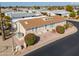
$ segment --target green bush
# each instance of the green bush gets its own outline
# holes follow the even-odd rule
[[[79,19],[79,16],[77,16],[76,19]]]
[[[73,10],[73,6],[69,5],[65,6],[65,9],[70,12],[74,11]]]
[[[76,11],[75,13],[74,11],[70,13],[69,16],[72,17],[76,17]]]
[[[70,28],[69,27],[69,24],[65,24],[64,27],[66,29]]]
[[[31,33],[30,33],[26,35],[25,38],[25,42],[27,46],[33,45],[35,43],[36,39],[36,35],[35,35]]]
[[[57,33],[63,34],[65,32],[65,28],[62,26],[57,26],[56,29]]]

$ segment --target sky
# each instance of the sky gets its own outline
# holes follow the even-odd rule
[[[79,5],[79,2],[0,2],[0,5],[3,6],[59,6],[72,5]]]

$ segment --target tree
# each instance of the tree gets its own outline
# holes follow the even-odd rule
[[[73,6],[69,5],[67,5],[66,8],[67,11],[72,12],[73,10]]]
[[[5,13],[0,13],[0,19],[1,17],[0,21],[1,19],[1,25],[2,35],[2,39],[5,40],[5,34],[4,25],[3,21],[4,22],[3,20],[5,15],[3,14]]]
[[[48,10],[52,10],[52,8],[50,7],[48,7]]]
[[[58,6],[57,9],[60,10],[64,9],[64,7],[62,6]]]
[[[65,32],[65,28],[62,26],[57,26],[56,29],[57,33],[62,34]]]
[[[33,6],[34,9],[40,9],[40,6]]]
[[[12,19],[10,18],[12,17],[8,16],[3,17],[8,21],[9,20],[10,21]]]
[[[55,10],[56,8],[56,6],[50,6],[49,5],[48,10]]]
[[[11,24],[11,18],[9,16],[5,16],[5,14],[3,13],[1,13],[0,16],[1,19],[0,20],[1,21],[0,24],[1,29],[2,33],[3,40],[5,40],[5,33],[7,30],[6,29],[7,27],[9,31],[10,30]]]
[[[76,15],[77,14],[73,11],[74,12],[71,12],[69,16],[71,17],[75,17]]]
[[[35,37],[37,36],[32,33],[30,33],[26,35],[24,40],[25,40],[26,45],[31,46],[29,45],[33,45],[35,42],[37,37]]]
[[[77,15],[79,15],[79,9],[77,12]]]
[[[17,8],[15,7],[11,8],[15,11],[17,11]]]
[[[46,12],[41,12],[42,15],[44,15],[48,16],[48,13]]]

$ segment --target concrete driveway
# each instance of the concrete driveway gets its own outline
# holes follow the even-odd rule
[[[77,22],[69,21],[72,23],[78,28],[78,31],[76,33],[63,38],[52,43],[41,48],[36,50],[37,51],[30,52],[32,53],[27,54],[27,56],[79,56],[79,22]]]

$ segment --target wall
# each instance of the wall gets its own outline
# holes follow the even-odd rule
[[[19,40],[23,39],[26,34],[26,31],[23,27],[19,22],[16,22],[17,28],[17,29],[16,33],[20,32],[25,34],[24,35],[22,38],[18,38]]]
[[[37,35],[40,33],[41,33],[45,30],[45,26],[41,26],[41,27],[34,28],[26,31],[27,35],[29,33],[33,33]]]
[[[46,27],[48,31],[52,31],[52,29],[54,26],[54,24],[49,24],[51,25],[47,25]]]
[[[66,21],[62,21],[64,22],[60,22],[58,23],[52,24],[45,26],[43,26],[31,29],[27,30],[24,29],[22,25],[18,22],[17,23],[17,31],[15,32],[19,32],[19,31],[25,34],[24,35],[24,36],[29,33],[33,33],[37,35],[44,33],[48,30],[48,31],[52,31],[52,29],[56,29],[56,26],[61,25],[59,26],[64,26],[62,25],[66,24]]]
[[[58,25],[62,26],[67,23],[65,22],[67,21],[62,21],[64,22],[55,23],[53,29],[56,29],[56,26],[60,26]]]

